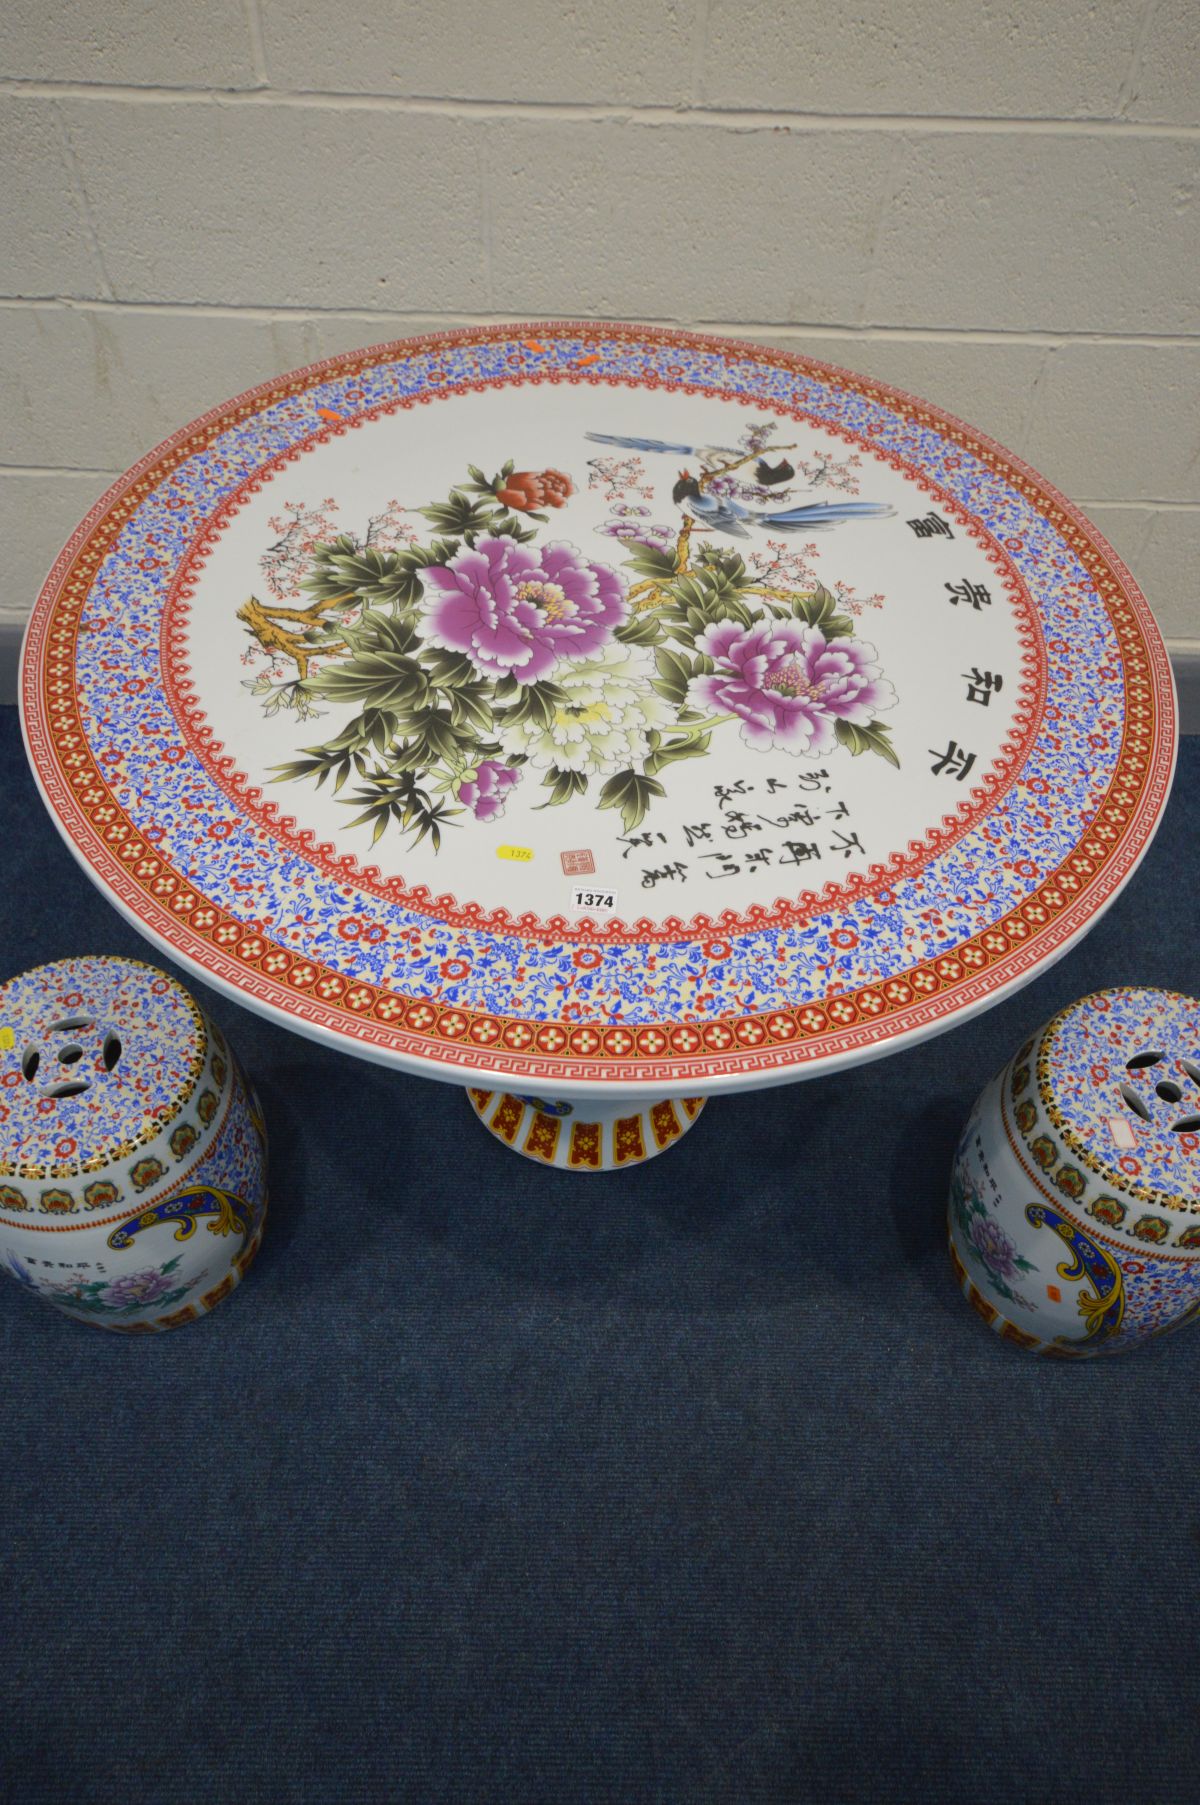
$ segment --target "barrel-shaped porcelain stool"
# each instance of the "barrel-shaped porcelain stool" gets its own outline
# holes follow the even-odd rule
[[[958,1146],[952,1177],[949,1211],[950,1252],[959,1281],[973,1307],[1003,1338],[1040,1353],[1067,1358],[1120,1351],[1200,1315],[1200,1001],[1172,992],[1124,987],[1093,994],[1065,1008],[1022,1048],[978,1098]]]
[[[177,981],[138,960],[87,956],[29,970],[0,987],[0,1268],[47,1302],[79,1320],[126,1333],[169,1329],[200,1318],[234,1289],[258,1250],[266,1208],[266,1142],[260,1109],[221,1032]]]

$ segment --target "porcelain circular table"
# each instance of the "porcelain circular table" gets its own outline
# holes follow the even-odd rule
[[[1066,951],[1116,896],[1150,843],[1168,792],[1177,738],[1170,665],[1147,605],[1118,556],[1074,507],[1021,461],[955,418],[883,385],[785,352],[713,337],[629,327],[537,323],[412,339],[337,358],[252,390],[175,434],[112,486],[68,542],[36,604],[23,651],[22,700],[27,746],[47,807],[84,869],[156,946],[250,1007],[343,1050],[463,1086],[492,1132],[532,1158],[585,1170],[637,1162],[677,1139],[711,1094],[782,1084],[903,1049],[994,1004]]]

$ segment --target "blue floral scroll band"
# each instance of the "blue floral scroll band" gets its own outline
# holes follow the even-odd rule
[[[1089,1278],[1095,1290],[1081,1290],[1078,1296],[1079,1309],[1086,1322],[1085,1340],[1106,1339],[1118,1333],[1125,1313],[1125,1289],[1120,1267],[1109,1253],[1050,1205],[1036,1203],[1026,1206],[1026,1218],[1034,1227],[1050,1227],[1065,1244],[1072,1257],[1060,1263],[1057,1269],[1060,1276],[1069,1280]]]
[[[137,1233],[162,1223],[176,1223],[175,1240],[185,1241],[193,1235],[199,1218],[206,1215],[215,1218],[207,1224],[211,1233],[223,1236],[233,1231],[247,1238],[251,1231],[251,1213],[248,1203],[236,1194],[209,1185],[197,1185],[145,1210],[114,1230],[108,1238],[108,1246],[117,1250],[130,1248]]]

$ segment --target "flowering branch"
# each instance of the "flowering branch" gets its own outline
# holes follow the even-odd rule
[[[355,600],[354,594],[350,593],[319,601],[302,610],[273,605],[264,606],[252,595],[237,612],[237,618],[245,624],[249,633],[267,651],[288,657],[297,664],[298,680],[302,682],[308,677],[310,659],[319,649],[322,654],[346,649],[343,641],[323,642],[319,648],[305,641],[313,628],[324,624],[321,617],[331,609]],[[277,624],[280,619],[304,624],[306,631],[300,634],[291,633]]]

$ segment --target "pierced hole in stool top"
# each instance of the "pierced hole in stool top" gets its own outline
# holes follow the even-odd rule
[[[61,1065],[70,1065],[79,1061],[83,1055],[83,1049],[77,1043],[61,1049],[58,1054],[58,1060]]]
[[[105,1068],[109,1071],[113,1070],[121,1056],[123,1048],[121,1040],[115,1032],[110,1031],[106,1034],[103,1046],[102,1055]]]
[[[1200,1113],[1182,1117],[1172,1124],[1172,1132],[1195,1132],[1200,1131]]]
[[[1120,1093],[1127,1106],[1142,1119],[1148,1121],[1150,1120],[1150,1112],[1147,1105],[1139,1094],[1130,1086],[1123,1083],[1120,1087]]]
[[[47,1032],[53,1034],[79,1032],[93,1025],[93,1018],[80,1016],[60,1020],[51,1024]]]
[[[1156,1094],[1165,1101],[1174,1103],[1181,1100],[1183,1093],[1182,1087],[1173,1080],[1161,1080],[1156,1087]]]
[[[1188,1059],[1181,1059],[1179,1063],[1182,1069],[1193,1082],[1200,1086],[1200,1065]]]
[[[24,1051],[22,1058],[22,1070],[24,1078],[31,1083],[36,1076],[40,1063],[40,1051],[36,1046],[30,1045]]]
[[[1126,1062],[1128,1070],[1139,1070],[1157,1064],[1164,1058],[1163,1050],[1147,1050],[1135,1055]]]
[[[67,1081],[48,1087],[44,1093],[48,1097],[56,1099],[67,1098],[81,1094],[90,1088],[90,1081],[85,1079],[78,1079]]]

